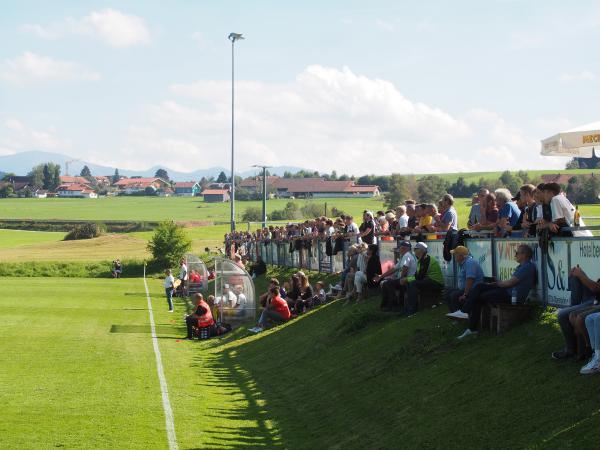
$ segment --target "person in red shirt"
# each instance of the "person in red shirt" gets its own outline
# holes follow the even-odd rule
[[[280,297],[279,287],[275,286],[270,289],[271,301],[263,311],[259,320],[257,327],[249,329],[249,331],[256,333],[263,331],[268,326],[269,322],[273,322],[277,324],[285,323],[290,319],[291,315],[287,302]]]
[[[213,301],[209,296],[209,303],[204,301],[202,294],[198,293],[195,295],[196,305],[196,309],[193,314],[186,316],[187,335],[185,339],[192,340],[193,338],[193,327],[202,328],[209,328],[209,337],[221,335],[231,330],[231,327],[217,325],[213,318],[211,309]]]

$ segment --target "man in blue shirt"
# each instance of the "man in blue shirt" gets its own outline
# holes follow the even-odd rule
[[[445,194],[441,200],[442,212],[440,222],[436,227],[438,231],[452,231],[450,230],[458,231],[458,216],[456,210],[453,205],[454,204],[454,200],[453,196],[449,194]]]
[[[444,300],[448,307],[450,312],[457,311],[463,304],[469,293],[475,285],[483,282],[484,275],[480,264],[470,256],[468,248],[462,246],[458,246],[451,251],[459,267],[458,282],[458,288],[446,288],[444,294]]]
[[[447,314],[448,317],[454,319],[469,319],[469,326],[459,338],[460,339],[476,333],[482,306],[487,303],[510,303],[513,292],[516,294],[517,302],[521,303],[525,302],[530,291],[535,286],[537,279],[537,272],[535,264],[531,261],[533,254],[533,250],[528,244],[519,245],[515,256],[516,260],[519,264],[513,273],[512,277],[508,280],[491,283],[481,283],[475,286],[469,293],[464,304],[460,310]]]
[[[498,219],[499,218],[498,228],[504,232],[505,227],[509,226],[514,228],[517,224],[521,215],[521,211],[516,203],[512,199],[512,194],[506,189],[499,189],[495,191],[497,204],[499,211]]]

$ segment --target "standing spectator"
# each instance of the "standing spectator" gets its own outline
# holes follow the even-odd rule
[[[406,206],[398,206],[396,209],[396,219],[398,223],[397,227],[400,231],[409,227],[409,222],[410,218],[408,214],[407,215],[407,210],[408,210]],[[414,213],[414,208],[412,208],[412,212]]]
[[[531,184],[521,186],[519,193],[521,200],[524,205],[525,209],[521,225],[524,232],[524,236],[528,237],[529,236],[536,237],[536,212],[537,210],[535,196],[535,186]]]
[[[403,315],[408,316],[416,313],[417,309],[419,295],[426,292],[433,293],[441,293],[444,286],[444,280],[440,265],[436,259],[428,254],[428,246],[423,242],[418,242],[415,246],[415,255],[417,258],[417,270],[415,275],[401,279],[400,284],[406,288],[407,294],[407,304],[403,311]]]
[[[113,278],[120,278],[122,273],[122,264],[120,260],[121,259],[117,259],[113,261],[113,267],[112,274]]]
[[[519,264],[509,280],[490,283],[480,283],[474,286],[470,291],[461,309],[446,315],[454,319],[469,319],[469,326],[459,338],[462,339],[470,335],[476,334],[482,306],[487,303],[510,303],[512,294],[515,295],[518,303],[524,303],[535,284],[537,279],[535,264],[531,260],[533,256],[533,249],[524,243],[518,246],[515,258]]]
[[[557,183],[548,183],[544,185],[544,193],[546,200],[550,205],[552,219],[547,226],[553,234],[559,234],[565,236],[590,237],[593,234],[588,230],[580,230],[573,232],[560,232],[560,228],[565,227],[572,227],[574,223],[575,208],[563,193],[561,193],[561,186]],[[580,220],[580,226],[585,226],[582,220]]]
[[[376,226],[373,217],[373,213],[370,211],[365,211],[363,215],[363,222],[359,228],[360,236],[363,242],[369,245],[376,243],[376,239],[375,234]]]
[[[177,289],[177,291],[181,297],[185,296],[186,281],[188,280],[188,271],[185,259],[181,259],[180,262],[180,270],[178,279],[180,280],[180,283]]]
[[[472,205],[469,215],[468,224],[469,229],[471,229],[477,224],[481,224],[483,219],[485,221],[485,209],[481,209],[484,207],[486,198],[489,193],[488,189],[484,188],[480,188],[476,197],[476,201]]]
[[[403,303],[405,289],[400,280],[416,275],[417,265],[417,261],[411,251],[411,241],[403,240],[399,245],[400,258],[394,267],[382,274],[375,277],[375,281],[381,281],[382,295],[381,309],[385,311],[399,311]]]
[[[173,312],[173,303],[172,299],[174,290],[174,285],[175,281],[171,271],[169,268],[165,273],[164,286],[170,314]]]
[[[453,196],[449,194],[445,194],[442,198],[440,203],[442,208],[440,220],[436,227],[438,231],[458,231],[458,216],[456,210],[453,205],[454,205],[454,200]]]
[[[414,203],[409,203],[407,204],[406,205],[406,213],[408,217],[407,229],[412,230],[418,225],[418,218],[416,212],[416,208]]]
[[[359,228],[354,221],[352,216],[349,215],[345,217],[345,227],[344,232],[349,239],[351,243],[359,244],[362,242],[360,234]]]
[[[476,285],[483,282],[484,276],[483,271],[479,263],[473,259],[469,252],[468,248],[462,246],[458,246],[451,251],[459,267],[458,281],[458,289],[446,288],[444,294],[444,299],[450,312],[458,310],[464,303],[471,289]]]
[[[497,204],[499,209],[497,230],[499,235],[507,235],[505,230],[509,225],[511,228],[517,225],[521,212],[516,203],[511,199],[513,199],[512,195],[508,189],[501,188],[495,191]]]
[[[581,268],[577,266],[571,269],[569,273],[569,285],[571,289],[571,306],[559,309],[557,316],[558,322],[565,341],[565,348],[552,353],[552,358],[558,360],[574,357],[576,353],[577,340],[572,322],[569,318],[573,315],[584,314],[596,305],[600,299],[600,280],[593,282]]]

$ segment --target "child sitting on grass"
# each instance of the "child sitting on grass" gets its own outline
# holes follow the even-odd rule
[[[313,296],[312,301],[312,307],[316,307],[321,305],[325,303],[326,301],[326,295],[324,287],[324,283],[322,281],[318,281],[315,285],[315,290],[316,294]]]

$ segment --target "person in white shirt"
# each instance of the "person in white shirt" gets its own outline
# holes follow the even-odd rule
[[[402,307],[402,302],[404,295],[404,286],[399,282],[403,278],[416,275],[417,261],[411,250],[411,245],[410,241],[404,240],[399,245],[400,258],[396,265],[381,275],[374,278],[377,281],[384,280],[381,286],[382,290],[382,296],[381,309],[385,311],[400,311]]]
[[[345,229],[345,233],[349,239],[352,244],[356,243],[357,244],[361,244],[362,242],[360,235],[359,228],[353,220],[353,216],[345,216],[345,222],[346,226]]]
[[[167,300],[169,308],[169,312],[173,313],[173,302],[172,300],[174,289],[175,280],[170,269],[165,272],[164,286]]]
[[[238,299],[235,293],[230,290],[229,284],[225,284],[223,287],[222,295],[217,297],[215,300],[215,304],[226,308],[235,308],[237,304]]]
[[[552,233],[559,233],[561,227],[572,227],[574,223],[575,208],[561,190],[559,183],[549,183],[544,186],[545,197],[550,200],[550,206],[552,213],[552,223],[548,224],[548,227]],[[572,231],[573,236],[578,237],[588,237],[592,236],[591,231],[587,230]],[[580,220],[580,226],[585,226],[582,220]]]
[[[409,217],[406,213],[406,207],[401,205],[396,208],[397,213],[396,218],[396,219],[398,223],[397,228],[399,229],[403,229],[408,227],[408,223]]]

